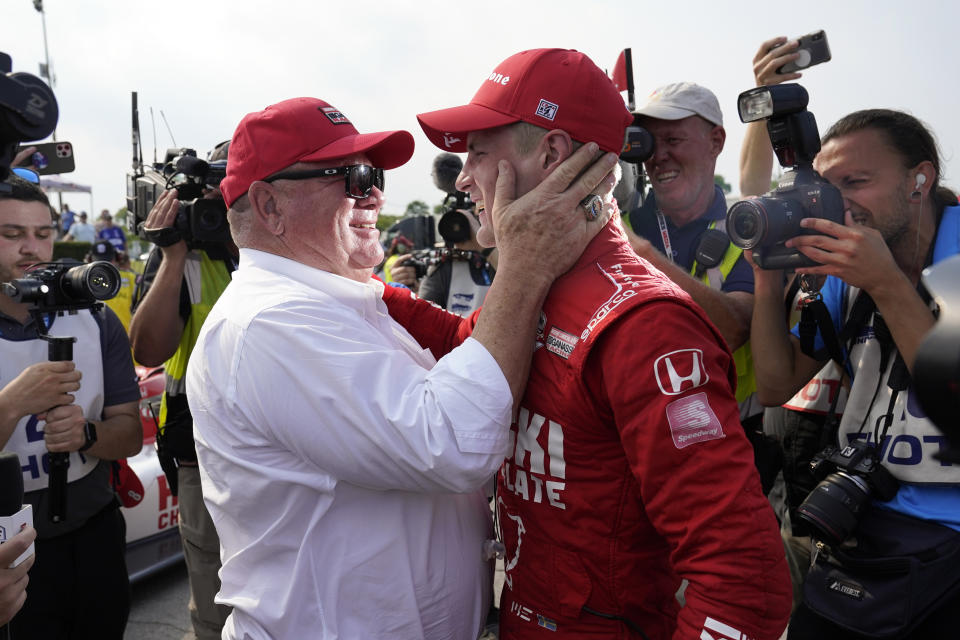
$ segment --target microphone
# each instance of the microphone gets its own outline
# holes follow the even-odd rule
[[[436,156],[433,163],[432,175],[435,186],[445,193],[455,195],[457,194],[458,190],[455,185],[457,179],[463,167],[463,162],[458,156],[452,153],[445,152]]]
[[[198,177],[205,177],[209,170],[209,163],[194,156],[186,155],[182,155],[176,161],[175,165],[176,171],[189,176]]]
[[[4,451],[0,453],[0,500],[0,544],[5,543],[24,528],[33,524],[32,505],[23,503],[24,493],[21,463],[16,453]],[[31,556],[34,552],[34,543],[11,564],[9,568],[14,568]]]

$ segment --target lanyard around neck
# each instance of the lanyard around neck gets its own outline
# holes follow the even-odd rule
[[[666,257],[672,263],[674,262],[673,253],[665,217],[661,211],[657,207],[656,214]]]

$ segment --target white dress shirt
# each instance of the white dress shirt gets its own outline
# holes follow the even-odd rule
[[[512,398],[506,379],[488,351],[472,338],[438,362],[386,313],[380,282],[361,283],[263,252],[242,248],[237,272],[206,320],[190,360],[187,381],[205,501],[221,538],[222,587],[216,601],[233,607],[224,638],[475,639],[489,607],[491,566],[482,556],[482,542],[491,535],[490,508],[481,487],[499,467],[507,451]]]

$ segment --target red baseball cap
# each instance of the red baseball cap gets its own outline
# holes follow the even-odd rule
[[[602,149],[619,154],[623,148],[625,129],[634,120],[614,84],[587,56],[574,50],[554,49],[535,49],[521,52],[506,59],[489,74],[469,104],[421,114],[416,117],[431,143],[447,151],[466,152],[466,134],[522,121],[549,129],[563,129],[579,142],[596,141]]]
[[[301,97],[287,100],[245,116],[236,129],[230,144],[225,178],[220,182],[220,188],[228,207],[247,191],[253,182],[264,179],[298,162],[315,162],[338,159],[357,153],[366,153],[377,168],[392,169],[405,164],[413,155],[414,139],[408,131],[396,131],[360,134],[343,113],[326,102],[315,98]]]

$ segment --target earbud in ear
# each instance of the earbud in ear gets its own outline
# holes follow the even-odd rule
[[[923,186],[926,182],[926,176],[921,173],[916,176],[915,190],[919,190],[921,186]]]

